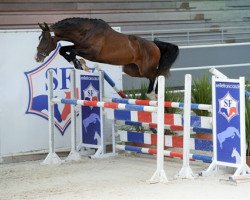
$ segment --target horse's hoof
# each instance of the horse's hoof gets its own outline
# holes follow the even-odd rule
[[[151,100],[157,100],[157,96],[156,98],[157,95],[152,91],[151,93],[147,93],[146,96]]]
[[[82,69],[82,65],[80,61],[77,59],[76,58],[73,62],[75,68],[78,69]]]

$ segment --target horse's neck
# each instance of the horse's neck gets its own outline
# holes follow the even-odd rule
[[[55,34],[54,40],[57,42],[61,41],[65,41],[75,43],[72,41],[74,40],[68,37],[63,36],[59,36]]]
[[[67,31],[55,29],[56,30],[53,30],[55,35],[54,38],[54,40],[58,41],[56,42],[61,41],[65,41],[74,43],[76,39],[74,35],[75,34],[69,34],[69,32]],[[72,29],[72,33],[73,31],[74,33],[78,31],[74,29]]]

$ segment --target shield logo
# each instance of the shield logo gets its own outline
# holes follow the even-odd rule
[[[29,92],[29,100],[27,109],[26,114],[34,114],[47,120],[48,120],[48,70],[52,69],[54,73],[53,77],[54,93],[55,97],[66,98],[70,98],[70,71],[73,67],[66,63],[63,57],[59,56],[59,50],[61,46],[60,43],[56,49],[46,62],[34,69],[25,73],[28,82]],[[59,131],[63,135],[70,123],[70,105],[64,104],[56,104],[54,109],[55,113],[55,124]]]
[[[221,114],[229,123],[231,119],[236,116],[239,115],[238,108],[238,101],[234,99],[230,93],[228,91],[227,94],[222,98],[218,100],[219,102],[219,114]]]
[[[94,88],[91,82],[88,87],[84,90],[83,91],[84,96],[84,100],[94,101],[98,101],[98,94],[100,92],[96,90],[95,87]]]

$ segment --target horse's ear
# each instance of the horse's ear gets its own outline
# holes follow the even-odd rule
[[[45,28],[48,32],[49,31],[49,27],[47,23],[45,21],[44,24]]]
[[[44,32],[45,28],[41,25],[43,24],[38,23],[39,26]]]

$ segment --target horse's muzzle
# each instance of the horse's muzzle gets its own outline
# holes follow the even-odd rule
[[[37,56],[37,54],[35,54],[34,59],[35,59],[37,63],[38,62],[42,63],[44,60],[44,58],[42,57]]]

